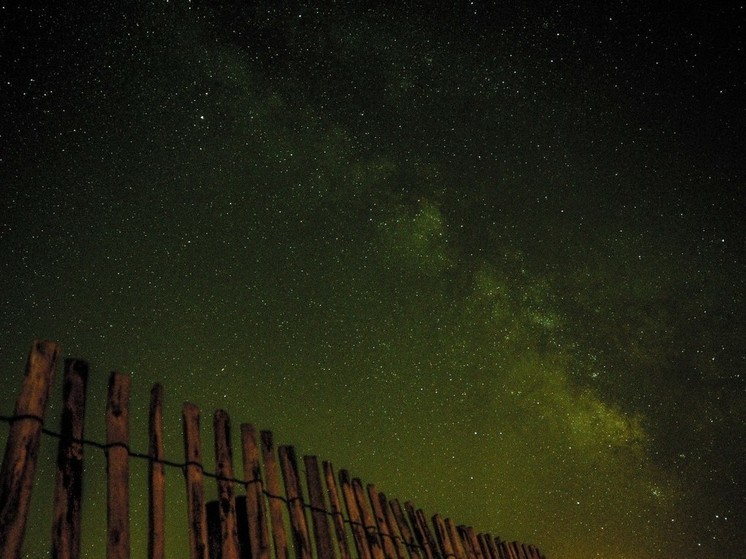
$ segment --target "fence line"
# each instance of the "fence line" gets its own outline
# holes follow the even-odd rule
[[[37,340],[31,346],[22,387],[13,415],[0,415],[0,421],[11,425],[0,475],[0,559],[20,559],[41,435],[58,438],[58,459],[53,499],[52,558],[77,559],[80,555],[82,477],[85,446],[104,451],[107,465],[107,559],[130,559],[129,458],[148,461],[148,559],[165,559],[165,468],[180,469],[185,477],[190,559],[270,559],[273,551],[275,559],[352,559],[347,538],[351,534],[358,559],[545,559],[539,549],[529,544],[505,541],[433,514],[434,538],[423,511],[406,501],[404,510],[397,499],[389,499],[372,484],[364,485],[342,468],[336,477],[331,462],[318,463],[316,456],[304,456],[306,502],[294,447],[282,445],[275,450],[271,431],[257,432],[253,424],[241,424],[243,478],[234,475],[229,414],[218,409],[213,416],[216,472],[209,472],[203,467],[199,407],[189,402],[182,406],[185,461],[177,462],[165,458],[163,442],[163,387],[156,383],[151,390],[148,453],[134,452],[129,445],[129,410],[130,376],[115,372],[110,375],[106,409],[106,443],[83,437],[88,366],[84,360],[66,359],[64,365],[63,403],[59,433],[44,426],[44,414],[60,352],[57,343]],[[218,500],[207,503],[204,492],[204,477],[216,479]],[[235,486],[243,486],[246,495],[236,495]],[[290,526],[292,552],[284,528]],[[340,492],[347,514],[342,511]]]

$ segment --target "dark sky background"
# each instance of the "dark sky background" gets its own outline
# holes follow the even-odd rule
[[[393,496],[502,537],[535,543],[552,559],[721,558],[743,554],[746,501],[743,455],[746,444],[744,236],[744,43],[744,3],[616,2],[508,2],[318,2],[128,2],[57,2],[38,9],[7,2],[0,7],[0,255],[0,412],[11,414],[30,341],[38,336],[60,341],[64,355],[87,358],[92,366],[86,436],[102,441],[107,374],[114,369],[132,373],[133,448],[144,452],[149,389],[158,380],[166,389],[167,456],[182,459],[180,405],[187,399],[202,407],[205,454],[211,461],[210,418],[215,408],[274,432],[277,441],[334,462]],[[89,449],[85,491],[86,557],[103,557],[104,462],[100,452]],[[49,488],[56,442],[46,438],[26,557],[48,554]],[[184,555],[183,477],[169,471],[169,554]],[[144,557],[145,494],[140,486],[133,494],[134,557]],[[49,424],[56,428],[61,383],[58,378]],[[144,465],[132,466],[134,482],[143,480]]]

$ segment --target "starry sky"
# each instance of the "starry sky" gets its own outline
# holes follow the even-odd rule
[[[158,380],[166,386],[166,456],[182,460],[181,401],[201,406],[206,465],[213,459],[208,429],[215,408],[274,432],[276,441],[331,461],[389,494],[482,531],[538,545],[550,559],[717,558],[743,553],[746,495],[742,453],[746,447],[745,253],[744,4],[710,2],[555,2],[286,2],[209,2],[52,3],[39,7],[13,2],[0,5],[0,380],[0,413],[11,414],[31,339],[60,341],[64,354],[91,361],[86,437],[102,441],[106,385],[112,369],[132,374],[132,449],[144,452],[150,386]],[[104,458],[90,448],[84,489],[85,557],[103,557]],[[26,557],[48,554],[49,499],[56,441],[45,438]],[[168,554],[183,555],[185,525],[182,473],[169,471]],[[145,466],[133,465],[133,558],[145,557]],[[62,387],[58,377],[48,423],[56,428]]]

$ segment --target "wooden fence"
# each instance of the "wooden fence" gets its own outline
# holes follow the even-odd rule
[[[129,460],[148,460],[148,559],[165,559],[165,476],[168,465],[184,470],[190,559],[272,559],[344,559],[352,559],[351,538],[357,559],[545,559],[536,546],[505,541],[433,514],[429,524],[425,514],[411,503],[390,500],[373,485],[366,485],[343,469],[336,475],[331,462],[319,462],[315,456],[304,456],[305,492],[295,451],[291,446],[275,447],[271,431],[257,432],[253,424],[240,425],[243,476],[237,476],[233,466],[229,414],[218,409],[213,418],[216,472],[204,471],[200,435],[200,409],[189,402],[182,406],[185,461],[179,464],[165,459],[163,444],[163,388],[157,383],[151,391],[148,454],[138,454],[129,449],[129,376],[115,372],[110,375],[106,412],[106,443],[84,440],[83,433],[88,365],[84,361],[66,358],[64,366],[63,399],[60,433],[45,430],[43,420],[60,352],[57,343],[36,340],[31,347],[22,387],[13,416],[3,417],[10,425],[0,478],[0,559],[20,559],[41,438],[43,434],[59,437],[51,539],[52,558],[77,559],[80,555],[82,478],[84,447],[90,445],[105,449],[107,468],[107,559],[130,559]],[[205,496],[205,477],[216,479],[218,499],[208,503]]]

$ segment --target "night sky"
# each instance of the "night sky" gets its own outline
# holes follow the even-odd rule
[[[0,348],[0,413],[11,415],[31,339],[47,337],[91,364],[86,438],[102,441],[107,374],[116,369],[133,375],[132,450],[145,451],[149,390],[157,380],[166,387],[166,456],[183,460],[180,402],[191,400],[203,409],[203,449],[210,464],[212,411],[224,407],[235,423],[252,422],[303,454],[316,454],[394,496],[494,535],[535,544],[551,559],[713,558],[742,556],[746,507],[746,336],[744,284],[746,174],[744,4],[703,2],[685,10],[681,2],[442,2],[243,2],[56,2],[36,9],[23,2],[0,5]],[[103,557],[104,458],[89,447],[84,491],[85,557]],[[47,557],[51,520],[49,496],[57,440],[45,437],[26,558]],[[183,557],[186,523],[183,474],[169,469],[168,554]],[[133,464],[133,558],[145,557],[145,464]],[[48,426],[56,429],[62,383],[58,373]]]

